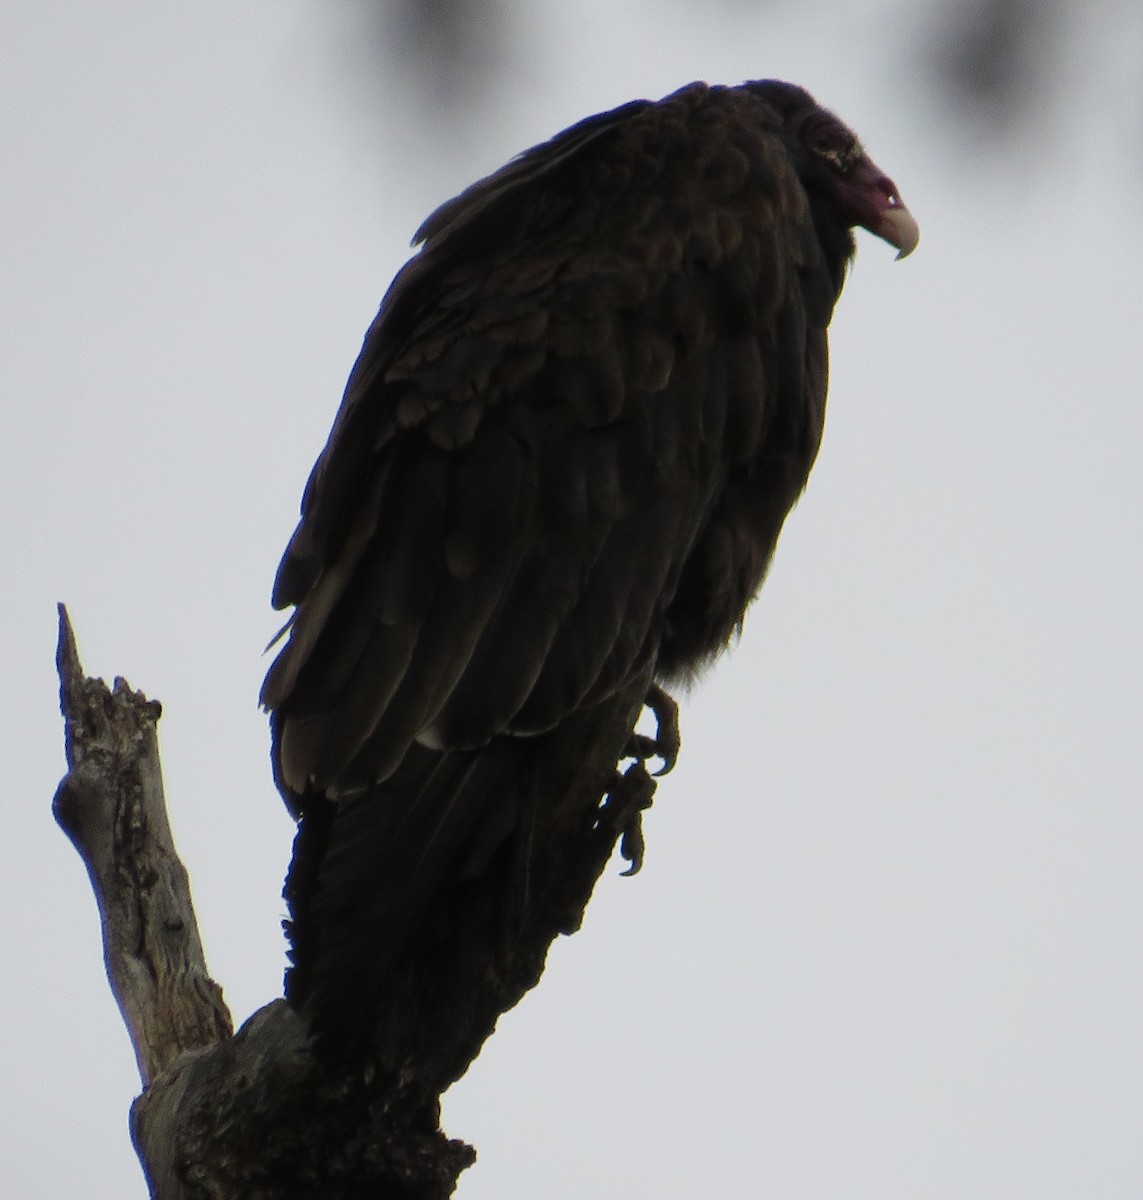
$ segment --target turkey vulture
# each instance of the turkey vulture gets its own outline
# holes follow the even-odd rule
[[[395,278],[366,337],[330,436],[305,489],[301,518],[276,575],[274,606],[295,608],[261,696],[271,716],[275,779],[300,827],[287,888],[292,948],[286,995],[319,1025],[334,1029],[383,995],[411,946],[438,937],[434,905],[475,879],[502,909],[528,869],[527,845],[506,853],[527,810],[535,827],[548,818],[532,769],[574,729],[585,746],[613,696],[693,677],[727,646],[763,580],[785,517],[804,487],[822,436],[827,374],[826,332],[861,225],[908,255],[918,242],[918,225],[851,131],[799,86],[765,80],[731,88],[694,83],[657,102],[639,100],[579,122],[443,204],[415,234],[420,250]],[[607,779],[587,780],[593,818]]]

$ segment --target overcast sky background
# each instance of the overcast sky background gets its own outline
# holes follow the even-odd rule
[[[280,889],[292,831],[269,778],[265,724],[255,702],[277,616],[267,606],[271,579],[363,333],[421,218],[472,179],[585,114],[690,82],[776,76],[800,81],[856,128],[922,223],[922,247],[904,264],[866,234],[834,323],[830,413],[823,453],[739,648],[683,704],[683,754],[647,817],[647,865],[636,879],[605,878],[581,934],[556,945],[543,983],[509,1016],[446,1104],[445,1129],[476,1144],[480,1161],[460,1182],[461,1200],[594,1195],[659,1200],[730,1194],[798,1200],[1137,1200],[1143,1193],[1143,509],[1138,469],[1142,434],[1141,11],[1107,0],[1098,24],[1070,31],[1058,89],[1011,146],[959,122],[907,47],[932,13],[902,1],[760,8],[549,1],[515,17],[520,40],[487,61],[488,89],[459,113],[437,99],[416,62],[377,72],[353,19],[298,0],[195,6],[160,0],[5,4],[0,12],[0,526],[6,601],[0,632],[6,824],[0,844],[0,1195],[123,1200],[146,1195],[126,1126],[139,1079],[104,977],[95,908],[82,866],[49,814],[64,762],[53,665],[56,600],[69,603],[87,670],[128,680],[164,702],[161,741],[172,822],[192,880],[209,963],[239,1021],[281,991]]]

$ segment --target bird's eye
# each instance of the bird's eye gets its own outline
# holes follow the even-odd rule
[[[819,137],[809,144],[811,152],[823,159],[840,172],[848,171],[857,161],[861,156],[862,151],[859,143],[853,142],[847,145],[840,145],[836,140],[824,137]]]

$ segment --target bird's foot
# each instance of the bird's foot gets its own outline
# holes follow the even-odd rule
[[[649,735],[633,732],[628,743],[625,756],[634,758],[645,769],[645,762],[652,757],[661,758],[662,766],[652,774],[657,778],[671,771],[676,763],[681,743],[677,703],[659,684],[652,684],[643,703],[652,713],[656,722],[655,735]]]
[[[676,703],[659,685],[652,685],[644,702],[657,720],[654,736],[632,732],[623,757],[635,759],[622,773],[617,771],[600,812],[599,825],[619,835],[619,849],[629,865],[622,875],[633,875],[641,869],[646,851],[641,816],[651,805],[656,789],[656,778],[670,771],[676,763],[681,741]],[[647,771],[647,761],[655,756],[661,760],[662,766],[654,773]]]
[[[637,760],[621,772],[617,771],[600,810],[596,828],[604,830],[612,843],[618,833],[620,852],[629,865],[622,875],[633,875],[639,871],[643,863],[645,844],[642,826],[642,813],[651,806],[656,787],[655,779],[647,772],[642,761]]]

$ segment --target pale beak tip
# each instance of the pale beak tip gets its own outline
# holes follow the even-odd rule
[[[916,248],[920,240],[920,230],[917,221],[903,204],[898,203],[885,210],[876,234],[898,249],[896,261],[909,256]]]

